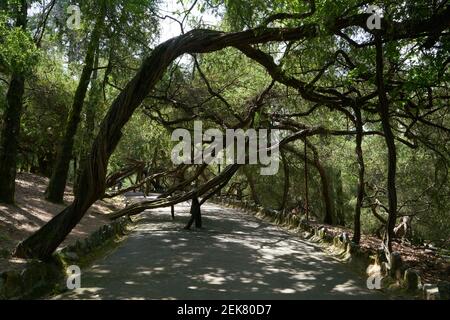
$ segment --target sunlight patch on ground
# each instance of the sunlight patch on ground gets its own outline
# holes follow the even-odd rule
[[[356,285],[355,281],[351,280],[349,280],[344,283],[336,285],[333,289],[332,292],[339,292],[343,293],[352,294],[354,291],[356,287]]]
[[[147,275],[148,276],[152,274],[152,271],[146,270],[144,271],[139,271],[138,274],[143,275]]]
[[[293,275],[291,278],[295,280],[315,280],[316,276],[315,275],[316,272],[310,271],[303,271],[303,272]]]
[[[202,279],[210,284],[215,285],[219,285],[223,284],[226,280],[226,278],[222,276],[219,276],[211,274],[205,274]]]
[[[272,290],[277,293],[288,294],[292,294],[296,292],[297,291],[291,288],[287,288],[281,289],[276,288],[276,289]]]
[[[99,266],[95,266],[92,268],[92,272],[99,274],[106,274],[110,273],[110,270],[101,269],[97,269],[101,267]]]
[[[265,299],[276,298],[297,299],[349,297],[358,298],[361,292],[366,292],[369,296],[373,296],[365,287],[365,281],[360,281],[337,262],[328,257],[315,246],[293,236],[278,228],[258,220],[241,212],[229,209],[213,210],[213,206],[206,204],[202,211],[204,219],[204,228],[187,231],[182,229],[189,217],[188,207],[184,210],[176,210],[176,220],[172,221],[169,210],[147,212],[138,217],[139,226],[115,252],[102,261],[98,269],[106,269],[112,272],[98,278],[88,271],[83,275],[86,287],[95,287],[104,286],[103,291],[99,293],[103,299],[142,297],[149,299],[192,299],[196,300],[221,299]]]

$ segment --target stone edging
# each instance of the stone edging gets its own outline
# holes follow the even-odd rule
[[[449,284],[445,282],[438,285],[432,284],[422,284],[419,273],[415,270],[411,268],[407,268],[402,262],[400,254],[396,252],[392,253],[390,258],[391,264],[388,263],[383,252],[379,251],[369,250],[353,243],[345,232],[338,236],[334,236],[327,231],[326,226],[315,226],[308,223],[298,216],[290,214],[286,215],[279,211],[258,206],[254,202],[245,200],[241,201],[231,197],[217,196],[211,201],[236,209],[241,209],[259,218],[264,218],[275,224],[295,230],[301,233],[305,237],[313,241],[325,244],[333,251],[333,254],[357,267],[362,272],[369,277],[380,277],[382,282],[382,287],[394,291],[401,292],[415,298],[430,300],[436,300],[441,299],[448,300],[450,291]]]
[[[81,260],[86,256],[101,248],[107,240],[122,236],[126,234],[127,226],[133,221],[128,217],[123,217],[103,226],[98,229],[88,237],[82,240],[78,240],[75,244],[65,247],[55,253],[50,261],[43,262],[36,260],[30,260],[21,271],[13,270],[3,272],[0,276],[0,299],[30,299],[42,297],[57,292],[62,291],[66,285],[65,281],[67,276],[66,269],[67,265],[75,264]]]

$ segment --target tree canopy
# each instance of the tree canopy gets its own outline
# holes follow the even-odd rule
[[[18,256],[44,258],[50,255],[96,200],[134,189],[162,193],[159,199],[130,206],[112,216],[135,214],[149,208],[172,205],[198,195],[206,200],[214,194],[227,194],[287,213],[295,212],[321,222],[353,228],[353,241],[360,242],[361,233],[377,233],[388,254],[396,234],[395,227],[407,217],[412,231],[408,241],[419,243],[425,239],[449,244],[450,185],[448,177],[450,153],[449,82],[449,1],[418,1],[254,0],[179,0],[169,13],[164,1],[146,0],[74,1],[82,13],[80,29],[72,30],[66,24],[68,7],[73,1],[45,1],[6,1],[0,12],[0,112],[2,119],[0,201],[12,202],[15,171],[33,172],[51,178],[47,196],[50,201],[61,202],[66,182],[75,185],[75,201],[29,239],[24,240],[15,251]],[[175,164],[171,162],[171,150],[177,142],[171,140],[171,134],[177,127],[194,131],[194,121],[202,121],[203,129],[264,129],[280,131],[280,169],[276,175],[260,176],[259,165]],[[176,31],[167,28],[178,29],[180,34],[163,42],[159,40]],[[369,19],[380,19],[380,28],[372,28]]]

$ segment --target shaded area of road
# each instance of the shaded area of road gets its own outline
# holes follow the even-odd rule
[[[381,299],[386,298],[379,293],[365,289],[366,281],[344,265],[322,252],[316,245],[300,239],[277,227],[238,211],[206,203],[202,208],[205,229],[189,231],[182,229],[188,218],[189,204],[176,205],[176,221],[171,221],[170,208],[150,211],[143,214],[134,232],[114,252],[83,272],[81,279],[81,288],[66,293],[55,298],[62,299]]]

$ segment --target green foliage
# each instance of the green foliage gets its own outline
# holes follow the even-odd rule
[[[157,165],[162,167],[166,164],[170,163],[170,149],[171,151],[170,134],[168,131],[152,122],[145,115],[138,111],[132,118],[126,126],[123,138],[120,142],[110,161],[110,170],[113,172],[121,167],[128,162],[129,159],[143,160],[148,162],[152,162]]]
[[[20,28],[10,28],[7,24],[7,18],[5,14],[0,12],[0,63],[5,70],[9,72],[26,73],[31,72],[32,68],[37,62],[39,54],[37,49],[29,33]]]
[[[106,19],[99,46],[97,78],[91,82],[88,104],[93,101],[94,116],[85,109],[81,115],[82,123],[75,138],[74,158],[81,159],[90,148],[88,122],[93,124],[95,134],[109,107],[133,76],[144,58],[153,51],[162,21],[156,15],[160,0],[92,0],[78,1],[83,15],[81,30],[70,30],[65,26],[67,6],[73,1],[59,0],[49,18],[39,51],[30,35],[42,21],[40,13],[30,14],[28,30],[12,27],[12,14],[0,13],[0,114],[4,109],[5,97],[11,72],[27,73],[24,114],[22,118],[19,163],[21,169],[47,174],[51,169],[81,71],[88,41],[96,17],[102,5],[106,5]],[[384,44],[385,79],[388,89],[392,128],[397,138],[398,171],[397,175],[399,214],[413,216],[413,227],[416,237],[436,240],[450,238],[450,187],[448,172],[450,154],[448,130],[450,124],[448,98],[450,44],[448,36],[439,37],[430,49],[423,46],[430,36],[396,39]],[[340,36],[331,32],[337,19],[365,12],[368,3],[382,7],[385,15],[397,21],[427,17],[435,10],[431,1],[371,1],[366,3],[356,0],[315,0],[316,12],[309,18],[276,20],[268,26],[291,27],[312,23],[320,26],[320,34],[317,38],[294,42],[261,44],[254,47],[270,54],[279,66],[277,70],[306,84],[311,84],[309,89],[323,95],[345,96],[350,100],[370,94],[375,94],[361,106],[365,130],[378,133],[364,136],[363,153],[365,164],[366,195],[362,212],[363,232],[372,233],[381,225],[368,206],[373,197],[386,206],[386,147],[377,110],[378,101],[375,77],[375,50],[372,36],[358,27],[347,28],[344,34],[364,46],[356,47]],[[171,168],[170,153],[173,143],[170,139],[171,130],[180,127],[192,129],[192,119],[168,124],[163,123],[193,116],[204,123],[204,129],[234,127],[245,117],[256,99],[272,81],[266,70],[233,47],[218,52],[195,55],[203,75],[198,71],[192,57],[186,55],[174,62],[123,130],[123,136],[109,162],[109,173],[121,168],[131,159],[148,162],[155,171]],[[349,118],[355,113],[346,105],[347,114],[336,106],[318,103],[317,108],[306,115],[286,117],[302,127],[320,127],[345,133],[309,137],[308,141],[318,149],[316,156],[329,176],[332,205],[343,212],[347,226],[352,228],[358,180],[358,166],[355,150],[355,125]],[[274,0],[213,0],[196,2],[199,15],[191,14],[186,21],[208,28],[238,31],[262,25],[269,16],[279,13],[304,13],[310,10],[308,1]],[[317,106],[296,90],[276,83],[247,127],[264,128],[274,124],[271,117],[275,114],[301,114]],[[290,144],[298,153],[287,153],[290,175],[289,195],[286,207],[290,209],[305,200],[303,141],[299,140]],[[264,206],[279,208],[284,188],[284,175],[281,169],[276,176],[260,176],[258,166],[247,166],[254,180],[256,192]],[[321,177],[315,165],[308,163],[309,200],[313,216],[318,220],[323,219],[325,209]],[[244,197],[251,198],[249,182],[243,171],[239,171],[226,188],[238,184],[243,187]],[[221,19],[216,26],[207,26],[201,20],[201,13],[215,12]],[[218,166],[210,166],[200,182],[209,179],[218,173]],[[306,156],[313,163],[315,155],[309,148]],[[388,215],[382,207],[377,207],[378,212],[383,218]],[[187,10],[193,1],[181,1]],[[197,169],[193,167],[187,170],[187,176]]]
[[[63,133],[64,128],[72,98],[72,93],[77,84],[72,77],[63,70],[61,63],[61,58],[56,55],[55,57],[46,57],[40,61],[33,75],[27,82],[30,88],[29,94],[26,101],[27,108],[25,110],[21,123],[21,144],[26,152],[22,152],[21,164],[24,168],[33,166],[31,160],[32,156],[37,158],[41,169],[46,169],[42,173],[48,175],[51,165],[49,162],[53,160],[56,154],[56,146]],[[46,165],[50,167],[41,168]]]

